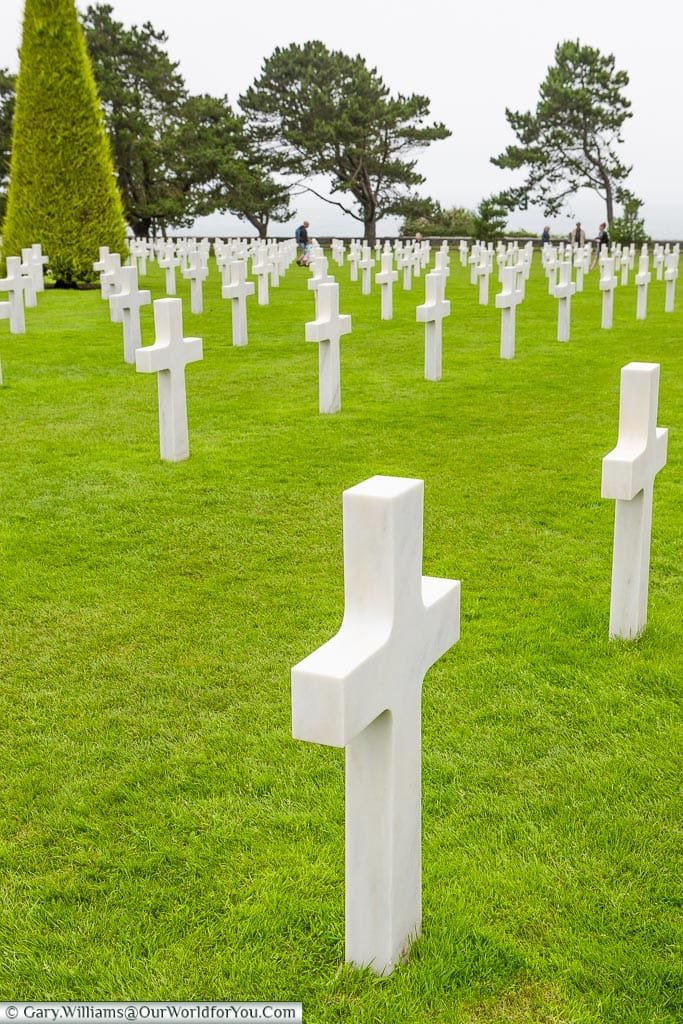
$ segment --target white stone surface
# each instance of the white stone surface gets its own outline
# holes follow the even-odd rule
[[[647,623],[648,590],[654,477],[666,465],[668,430],[657,427],[660,364],[633,362],[622,368],[619,415],[619,434],[616,448],[602,459],[602,497],[616,500],[609,634],[614,638],[630,639],[640,634]]]
[[[614,257],[603,256],[600,260],[601,275],[599,281],[599,287],[603,294],[601,327],[604,329],[611,329],[613,324],[613,311],[614,291],[618,285],[618,280],[614,273]]]
[[[480,251],[479,261],[476,267],[476,272],[479,283],[479,305],[488,305],[489,295],[489,279],[493,269],[493,252],[483,247]]]
[[[185,365],[202,359],[202,341],[198,338],[183,338],[182,319],[182,303],[180,299],[167,298],[154,301],[155,334],[156,338],[154,345],[137,349],[136,354],[136,367],[138,372],[157,373],[158,385],[160,449],[162,460],[176,462],[189,457],[189,446],[185,376]]]
[[[147,290],[140,290],[138,286],[138,274],[136,265],[132,265],[120,269],[120,291],[109,298],[112,320],[116,314],[116,322],[122,322],[123,326],[124,352],[124,361],[129,364],[136,364],[136,351],[141,345],[140,307],[151,303],[151,293]]]
[[[649,271],[649,255],[645,246],[639,258],[639,270],[635,277],[635,281],[637,288],[637,300],[636,319],[643,320],[647,318],[647,304],[648,286],[651,279],[651,275]]]
[[[391,320],[393,317],[393,286],[398,278],[398,272],[393,269],[393,253],[390,251],[382,253],[381,260],[381,271],[375,275],[375,282],[380,286],[381,304],[381,314],[380,318],[383,320]]]
[[[315,292],[323,284],[334,283],[334,277],[328,273],[328,262],[327,258],[321,255],[313,258],[311,262],[311,276],[307,282],[308,289]]]
[[[516,308],[523,299],[523,292],[519,284],[520,275],[517,266],[507,266],[502,269],[502,290],[495,298],[495,304],[501,311],[500,359],[511,359],[515,357],[516,334]]]
[[[376,476],[344,492],[344,619],[337,635],[292,669],[292,717],[294,738],[346,748],[346,961],[360,967],[368,966],[377,974],[389,974],[421,930],[421,693],[425,672],[459,639],[460,582],[422,576],[423,481]]]
[[[261,306],[269,305],[269,288],[270,266],[268,259],[267,253],[262,246],[257,252],[252,263],[252,273],[257,279],[257,303]],[[229,285],[229,281],[224,279],[223,286]]]
[[[196,315],[203,313],[203,283],[208,276],[208,269],[203,263],[202,256],[199,251],[191,251],[188,255],[188,266],[182,270],[182,276],[190,281],[190,290],[191,312]]]
[[[45,291],[44,280],[44,272],[45,266],[49,264],[49,256],[42,254],[42,247],[41,243],[34,243],[32,247],[34,258],[34,263],[41,268],[36,273],[35,286],[38,293]]]
[[[168,243],[165,248],[163,254],[158,260],[158,264],[160,268],[165,270],[165,289],[167,296],[174,296],[176,293],[176,277],[175,272],[181,261],[179,256],[175,253],[175,247],[173,243]]]
[[[559,265],[559,278],[552,287],[552,294],[558,301],[557,339],[560,343],[570,341],[571,309],[571,299],[576,291],[576,284],[572,280],[572,263],[568,260],[563,260]]]
[[[340,338],[351,331],[351,316],[339,314],[339,287],[336,282],[320,284],[316,291],[317,319],[305,324],[305,341],[318,343],[319,361],[319,413],[331,414],[340,410],[341,406],[340,354]]]
[[[361,291],[363,295],[369,295],[371,292],[372,270],[375,264],[375,260],[372,256],[372,251],[369,246],[364,246],[361,258],[357,264],[361,272]]]
[[[246,263],[241,260],[234,260],[229,263],[230,275],[230,284],[222,287],[222,298],[231,300],[232,318],[232,340],[233,346],[244,347],[248,342],[248,331],[246,298],[255,292],[254,282],[246,281]]]
[[[35,262],[33,250],[30,246],[21,249],[22,255],[21,270],[26,282],[24,290],[24,300],[26,308],[35,308],[37,305],[37,290],[36,282],[38,273],[42,280],[42,266]]]
[[[442,320],[450,314],[450,301],[444,298],[445,284],[445,278],[440,272],[432,271],[426,275],[426,302],[416,308],[416,321],[425,323],[425,379],[435,381],[441,380],[442,375]]]
[[[100,282],[101,298],[107,301],[120,290],[121,284],[120,274],[122,269],[121,262],[121,254],[109,252],[103,258],[104,269],[100,276]],[[110,305],[110,317],[113,322],[121,322],[117,311],[112,309]]]
[[[22,274],[20,257],[8,256],[6,260],[6,277],[0,280],[0,292],[8,292],[8,297],[10,334],[22,334],[26,333],[24,303],[24,295],[26,284],[26,279]]]
[[[664,279],[666,283],[665,298],[665,313],[673,313],[675,308],[675,296],[676,282],[678,275],[678,266],[679,258],[676,252],[666,253],[665,260]]]

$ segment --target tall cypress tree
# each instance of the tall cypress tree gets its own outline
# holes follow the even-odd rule
[[[99,245],[105,245],[114,251],[122,251],[125,243],[125,227],[121,202],[89,58],[73,0],[26,0],[13,131],[7,211],[3,229],[3,256],[18,254],[22,248],[39,241],[50,258],[50,269],[59,285],[73,287],[93,280],[92,262],[97,259]]]

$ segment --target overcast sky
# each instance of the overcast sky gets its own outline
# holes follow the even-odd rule
[[[482,197],[512,184],[515,175],[495,168],[489,161],[514,140],[505,120],[505,106],[522,111],[533,108],[557,43],[570,38],[614,54],[617,68],[629,72],[633,118],[626,123],[623,158],[634,166],[628,185],[643,199],[646,228],[656,238],[683,238],[683,131],[681,125],[683,6],[679,0],[661,0],[649,7],[610,0],[577,0],[552,4],[538,0],[489,0],[485,3],[450,0],[392,0],[339,0],[335,3],[274,0],[109,0],[117,20],[129,25],[148,21],[168,34],[168,53],[177,62],[190,90],[228,96],[233,102],[258,74],[263,60],[278,46],[320,38],[328,47],[360,54],[379,71],[392,92],[426,94],[431,100],[433,119],[443,121],[453,133],[451,139],[433,144],[420,158],[419,168],[427,179],[422,189],[446,206],[475,207]],[[331,206],[306,196],[297,198],[298,220],[306,216],[316,234],[358,233],[360,225]],[[17,71],[23,0],[1,0],[0,65]],[[579,218],[592,237],[605,209],[596,194],[581,192],[565,215],[550,221],[555,231],[566,231]],[[216,216],[199,221],[198,230],[207,233],[250,232],[233,217]],[[509,224],[540,234],[544,219],[538,210],[512,214]],[[380,224],[380,231],[393,232],[396,222],[388,219]]]

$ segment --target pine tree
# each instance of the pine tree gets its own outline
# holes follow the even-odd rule
[[[73,0],[26,0],[13,130],[9,188],[3,234],[3,256],[19,254],[21,249],[39,241],[50,258],[50,269],[58,285],[72,287],[93,281],[92,262],[97,259],[99,245],[106,245],[113,251],[123,251],[126,226],[90,62]]]

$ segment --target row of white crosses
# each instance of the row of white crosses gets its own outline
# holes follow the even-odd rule
[[[29,247],[23,248],[21,257],[9,255],[6,259],[6,276],[0,279],[0,292],[7,293],[8,300],[0,302],[0,319],[8,319],[10,334],[24,334],[26,330],[25,308],[31,308],[37,306],[37,295],[44,291],[44,269],[49,257],[43,255],[41,244],[37,243]]]
[[[420,480],[375,476],[343,493],[344,617],[338,634],[291,669],[292,731],[295,739],[345,748],[345,958],[347,962],[385,976],[404,958],[421,929],[421,694],[426,671],[460,639],[460,581],[422,576],[424,483]],[[653,487],[654,477],[666,462],[667,430],[656,427],[659,365],[632,363],[622,369],[618,445],[603,461],[602,497],[616,499],[616,507],[609,635],[613,638],[634,639],[646,625]]]
[[[138,372],[157,373],[160,455],[162,460],[176,462],[189,457],[189,442],[185,377],[185,366],[202,358],[202,341],[197,338],[184,339],[182,329],[182,303],[180,299],[168,298],[154,301],[155,341],[151,346],[141,347],[140,309],[151,302],[151,292],[139,289],[137,258],[134,263],[122,267],[120,255],[103,248],[93,266],[96,271],[100,271],[100,284],[103,297],[109,299],[111,320],[123,324],[124,362],[135,365]],[[188,257],[191,270],[202,265],[199,256],[195,253]]]

